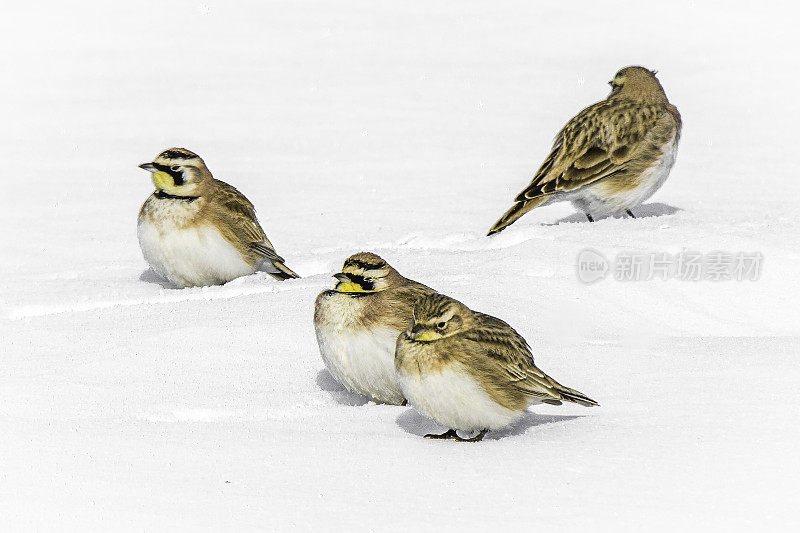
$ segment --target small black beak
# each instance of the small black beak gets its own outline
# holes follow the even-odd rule
[[[145,163],[140,165],[139,164],[139,168],[146,170],[150,172],[155,172],[156,170],[155,166],[151,163]]]
[[[351,281],[350,277],[346,274],[342,273],[338,273],[331,276],[341,282],[349,282]]]

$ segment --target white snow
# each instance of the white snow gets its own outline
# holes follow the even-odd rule
[[[797,313],[800,219],[796,207],[800,186],[794,161],[798,101],[796,9],[792,3],[676,2],[413,2],[304,0],[264,2],[17,3],[6,6],[0,24],[2,192],[0,199],[0,518],[3,530],[455,530],[794,530],[800,523],[797,507],[800,320]],[[348,255],[362,249],[379,253],[402,273],[508,322],[530,341],[539,368],[600,402],[601,407],[535,406],[514,428],[491,433],[478,445],[426,440],[420,435],[442,429],[407,407],[375,405],[344,391],[323,369],[312,325],[313,302]],[[607,96],[607,80],[629,63],[653,67],[685,122],[676,164],[666,184],[630,219],[606,219],[590,224],[567,203],[535,209],[493,239],[483,236],[542,162],[558,129],[581,108]],[[215,176],[236,185],[256,206],[263,226],[278,252],[303,279],[278,282],[262,272],[213,288],[169,289],[145,266],[136,238],[137,211],[152,189],[149,174],[136,167],[172,145],[200,153]],[[586,286],[576,276],[576,256],[587,247],[613,258],[618,252],[761,252],[764,270],[758,281],[601,281]]]

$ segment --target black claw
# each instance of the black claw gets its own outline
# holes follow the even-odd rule
[[[435,439],[450,439],[461,440],[454,429],[451,429],[446,432],[442,434],[426,434],[424,438]]]
[[[408,404],[408,403],[407,399],[404,399],[402,403],[399,405],[403,406],[407,406]]]
[[[589,222],[594,222],[594,220],[592,216],[590,214],[586,213],[586,216]]]
[[[635,219],[636,218],[630,209],[629,208],[626,212],[628,216]]]
[[[478,442],[482,440],[485,435],[488,431],[487,429],[482,430],[476,435],[470,438],[464,438],[460,437],[454,429],[451,429],[446,432],[442,434],[426,434],[424,438],[435,439],[452,439],[458,442]]]

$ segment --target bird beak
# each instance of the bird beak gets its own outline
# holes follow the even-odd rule
[[[345,293],[364,293],[366,292],[360,284],[354,282],[347,274],[343,273],[339,273],[332,275],[338,282],[335,287],[334,290]]]
[[[417,324],[415,324],[408,333],[409,338],[414,341],[421,342],[431,342],[442,337],[431,331],[425,330],[424,326]]]
[[[150,172],[156,172],[157,170],[153,164],[154,163],[145,163],[140,165],[139,164],[139,168],[146,170]]]
[[[342,273],[338,273],[331,276],[341,282],[346,283],[351,281],[350,277],[346,274]]]

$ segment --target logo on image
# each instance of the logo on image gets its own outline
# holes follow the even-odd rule
[[[584,249],[579,253],[577,263],[577,275],[579,280],[585,283],[593,283],[606,277],[609,270],[609,263],[605,256],[593,249]]]

